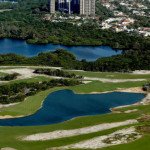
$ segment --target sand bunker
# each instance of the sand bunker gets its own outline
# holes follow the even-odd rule
[[[34,76],[35,76],[37,75],[33,73],[34,70],[33,69],[23,68],[17,68],[13,69],[7,69],[1,70],[1,72],[9,74],[18,73],[20,76],[19,75],[17,79],[21,79],[30,78]]]
[[[6,148],[1,148],[0,150],[16,150],[16,149],[8,147],[4,147]]]
[[[16,104],[20,104],[18,103],[12,103],[10,104],[0,104],[0,109],[3,108],[4,108],[16,105]]]
[[[133,70],[133,74],[150,74],[150,70],[135,70],[134,72]]]
[[[134,127],[130,127],[130,128],[119,130],[111,134],[106,135],[97,137],[95,138],[84,141],[74,144],[69,145],[67,146],[56,148],[51,148],[48,150],[56,150],[60,149],[58,150],[71,149],[95,149],[111,146],[116,145],[123,144],[134,141],[135,140],[141,138],[141,135],[137,132],[136,131]]]
[[[29,141],[39,141],[50,140],[62,138],[74,136],[78,135],[91,133],[96,132],[97,132],[113,128],[121,126],[123,126],[137,123],[139,121],[132,119],[134,120],[127,120],[122,122],[106,123],[101,124],[93,126],[86,127],[77,129],[67,130],[58,130],[46,133],[41,133],[27,136],[22,138],[22,140]]]
[[[84,80],[89,80],[96,81],[100,81],[105,83],[108,82],[115,83],[128,82],[133,82],[142,81],[146,81],[146,79],[114,79],[100,78],[88,77],[84,77]]]

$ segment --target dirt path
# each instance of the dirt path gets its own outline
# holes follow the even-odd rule
[[[129,125],[137,123],[137,120],[133,119],[134,120],[128,120],[120,122],[109,123],[105,123],[97,125],[81,128],[77,129],[67,130],[58,130],[46,133],[42,133],[30,135],[25,137],[20,138],[25,141],[41,141],[57,139],[62,138],[74,136],[80,135],[87,134],[95,132],[97,132],[110,129],[113,128],[122,126]]]
[[[115,83],[128,82],[133,82],[142,81],[146,81],[146,79],[114,79],[100,78],[88,77],[84,77],[84,80],[99,81],[106,83],[108,82]]]

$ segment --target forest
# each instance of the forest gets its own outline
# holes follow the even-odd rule
[[[81,84],[81,82],[77,80],[69,79],[71,80],[63,79],[52,79],[54,80],[40,82],[30,83],[24,82],[9,84],[1,85],[0,88],[0,104],[6,104],[18,102],[22,101],[28,96],[34,95],[39,92],[50,88],[61,86],[72,86],[76,85]]]
[[[67,22],[62,22],[56,23],[49,21],[43,19],[45,14],[49,13],[48,10],[48,5],[47,0],[31,0],[33,1],[27,0],[23,0],[18,3],[13,5],[11,11],[0,13],[0,38],[16,38],[23,39],[27,40],[27,42],[35,44],[45,44],[50,43],[68,45],[105,45],[110,46],[117,49],[139,49],[141,50],[146,48],[149,40],[149,38],[144,38],[137,35],[130,35],[124,32],[119,33],[109,30],[101,30],[97,24],[82,24],[81,26],[75,25]],[[105,10],[97,1],[96,9],[96,13],[102,17],[108,17],[113,15]]]
[[[57,51],[51,52],[41,53],[37,56],[31,57],[27,57],[14,54],[1,54],[0,57],[0,65],[36,65],[51,66],[62,67],[66,69],[75,69],[89,71],[106,71],[129,72],[135,70],[150,70],[150,50],[142,50],[144,51],[136,50],[129,50],[122,53],[124,54],[116,55],[116,56],[100,58],[95,61],[89,62],[85,60],[80,60],[82,61],[77,60],[75,56],[71,53],[67,51],[62,49],[58,49]]]
[[[92,62],[88,62],[85,60],[80,61],[76,59],[74,55],[64,50],[56,50],[55,52],[47,53],[41,53],[37,56],[29,58],[13,54],[0,55],[0,65],[23,65],[21,64],[30,65],[39,65],[58,66],[63,67],[67,69],[80,69],[92,71],[119,71],[123,72],[130,71],[138,69],[150,69],[150,37],[145,38],[134,34],[129,35],[128,33],[123,32],[117,33],[110,30],[102,30],[96,25],[84,24],[80,26],[74,25],[70,23],[66,22],[62,22],[56,23],[49,21],[43,20],[44,15],[48,12],[48,5],[47,0],[19,0],[18,4],[14,4],[11,9],[13,10],[4,13],[0,13],[0,38],[15,38],[24,39],[30,43],[37,44],[41,43],[43,44],[50,43],[66,45],[90,45],[94,46],[99,45],[105,45],[110,46],[115,49],[123,50],[123,53],[120,55],[104,58],[100,58],[97,60]],[[96,13],[102,16],[108,17],[113,15],[108,12],[97,2],[96,9]]]
[[[35,70],[34,73],[38,74],[42,74],[50,76],[65,77],[66,78],[81,79],[84,77],[80,76],[79,76],[73,73],[69,73],[69,72],[58,69],[54,70],[50,69],[47,69],[39,68]]]

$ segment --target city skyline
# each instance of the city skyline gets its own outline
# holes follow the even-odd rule
[[[55,10],[61,11],[59,12],[64,12],[70,14],[74,14],[87,15],[85,16],[93,15],[94,17],[95,13],[95,0],[49,0],[50,9],[50,13],[53,14],[57,11]]]

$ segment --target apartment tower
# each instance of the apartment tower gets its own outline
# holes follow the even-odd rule
[[[53,14],[55,13],[55,10],[60,10],[58,11],[63,12],[71,14],[75,13],[77,14],[89,16],[90,14],[90,16],[94,16],[95,14],[95,0],[49,0],[50,6],[50,13]]]
[[[84,15],[89,16],[89,15],[94,16],[95,14],[95,0],[80,0],[80,15]]]
[[[55,0],[49,0],[50,13],[53,14],[55,13]]]

